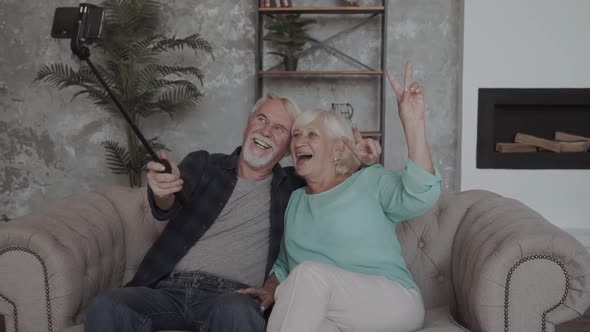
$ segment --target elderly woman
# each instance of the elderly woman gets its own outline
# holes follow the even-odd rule
[[[264,288],[243,290],[261,297],[262,311],[276,300],[266,331],[304,331],[308,332],[321,331],[413,331],[421,327],[424,316],[424,309],[419,290],[403,259],[393,224],[421,215],[434,205],[440,193],[440,177],[433,167],[425,136],[423,90],[417,83],[411,81],[411,64],[407,63],[404,86],[390,76],[390,81],[397,95],[399,111],[408,144],[409,160],[401,176],[376,164],[359,170],[360,162],[351,151],[357,147],[351,142],[360,138],[359,131],[334,112],[315,109],[303,113],[296,119],[292,129],[291,152],[296,172],[306,180],[307,186],[292,193],[285,215],[285,233],[280,253]],[[380,152],[373,149],[370,154],[374,155]]]

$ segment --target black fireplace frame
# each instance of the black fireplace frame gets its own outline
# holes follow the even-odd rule
[[[544,107],[574,108],[578,109],[583,108],[588,114],[587,119],[588,133],[590,133],[590,88],[571,89],[560,88],[556,89],[548,88],[531,89],[509,88],[480,88],[478,94],[478,115],[476,165],[477,169],[590,169],[590,152],[582,153],[558,153],[547,151],[515,153],[500,153],[495,151],[494,133],[495,129],[496,110],[507,106],[518,111],[519,107],[525,108],[538,105]]]

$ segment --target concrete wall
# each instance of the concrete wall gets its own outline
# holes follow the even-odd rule
[[[582,32],[590,30],[590,21],[586,18],[590,8],[590,2],[583,0],[560,2],[549,0],[497,1],[465,1],[462,103],[462,122],[460,190],[480,188],[494,191],[508,197],[513,197],[532,207],[557,226],[567,229],[574,229],[573,233],[590,234],[590,207],[587,202],[590,195],[590,170],[512,170],[476,169],[477,88],[588,88],[590,84],[590,45],[579,38]]]
[[[59,6],[78,6],[76,1],[3,0],[0,6],[0,137],[0,213],[12,217],[24,214],[73,192],[90,190],[96,186],[114,184],[127,185],[127,177],[112,175],[105,166],[104,155],[100,142],[107,139],[123,140],[121,119],[113,118],[82,98],[71,102],[72,90],[59,92],[52,86],[33,81],[36,72],[43,64],[57,62],[73,63],[67,42],[53,40],[48,36],[54,9]],[[173,63],[198,64],[205,72],[204,98],[198,110],[170,119],[166,116],[153,116],[141,125],[147,137],[158,136],[172,149],[171,155],[178,161],[191,150],[202,149],[227,153],[240,144],[243,126],[254,100],[254,40],[255,0],[177,0],[164,3],[165,33],[182,36],[198,31],[214,45],[216,62],[205,57],[195,60],[189,52],[165,60]],[[422,82],[426,90],[428,134],[435,160],[443,176],[446,188],[454,188],[457,133],[458,82],[460,59],[459,43],[462,15],[460,0],[419,1],[389,0],[388,45],[387,62],[400,75],[406,58],[415,61],[415,78]],[[351,102],[355,108],[355,120],[362,130],[374,130],[377,124],[376,101],[378,97],[376,79],[355,79],[351,80],[306,81],[298,80],[287,83],[274,80],[267,81],[267,88],[294,97],[304,108],[319,105],[327,106],[332,102]],[[370,64],[376,64],[378,49],[378,20],[364,29],[339,39],[332,44]],[[386,167],[398,169],[403,166],[406,154],[405,145],[391,90],[387,90],[387,115]],[[310,32],[321,39],[336,32],[336,28],[355,24],[355,19],[340,16],[323,18]],[[346,63],[332,58],[321,50],[301,60],[300,68],[345,68]],[[342,4],[335,0],[295,0],[298,5],[325,5]],[[370,5],[379,2],[367,0],[361,4]],[[277,61],[267,56],[266,61]]]

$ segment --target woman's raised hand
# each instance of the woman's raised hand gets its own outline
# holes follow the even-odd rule
[[[409,129],[415,125],[423,125],[425,117],[424,94],[424,88],[416,82],[412,80],[412,63],[407,60],[405,68],[405,75],[403,85],[398,81],[395,78],[391,70],[387,69],[387,75],[391,85],[396,93],[397,98],[399,115],[405,130]]]

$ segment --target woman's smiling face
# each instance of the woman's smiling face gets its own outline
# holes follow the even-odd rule
[[[290,148],[293,161],[297,174],[305,178],[311,177],[316,178],[335,172],[333,160],[335,148],[336,140],[329,135],[325,126],[323,117],[320,116],[310,122],[300,127],[293,127]]]

